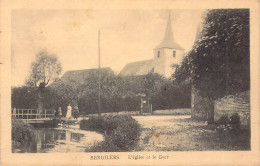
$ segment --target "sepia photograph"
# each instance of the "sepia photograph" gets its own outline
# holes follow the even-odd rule
[[[249,9],[231,9],[185,10],[177,9],[173,10],[22,10],[12,10],[12,92],[11,96],[12,118],[12,153],[93,152],[158,151],[225,151],[250,150],[250,70]]]
[[[260,162],[260,126],[259,120],[260,116],[259,41],[259,8],[254,0],[246,2],[232,0],[225,3],[203,0],[197,2],[168,0],[162,2],[157,0],[137,1],[77,0],[48,1],[14,0],[10,2],[3,0],[0,9],[0,71],[1,134],[0,141],[0,165],[58,165],[67,166],[100,165],[178,165],[216,166],[221,165],[248,165],[257,166]]]

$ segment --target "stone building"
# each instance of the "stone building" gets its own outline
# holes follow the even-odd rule
[[[174,38],[173,32],[172,29],[171,18],[169,15],[168,21],[163,39],[159,44],[159,45],[154,48],[154,52],[153,59],[129,63],[121,70],[120,75],[127,76],[132,76],[145,75],[149,73],[150,72],[157,73],[168,78],[173,74],[177,65],[180,65],[184,56],[184,49],[178,44],[176,42]]]

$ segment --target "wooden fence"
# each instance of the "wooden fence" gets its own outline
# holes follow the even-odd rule
[[[19,109],[13,108],[12,111],[12,118],[21,119],[41,119],[45,118],[43,119],[53,118],[54,114],[54,110],[50,109],[46,109],[41,112],[37,109]]]

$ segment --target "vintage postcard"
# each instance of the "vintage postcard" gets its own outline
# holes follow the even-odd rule
[[[2,0],[0,14],[0,25],[1,110],[1,166],[16,165],[259,165],[260,146],[259,139],[259,2],[255,0],[245,1],[159,1],[155,0],[141,1],[96,1],[92,0],[34,1],[30,0],[18,1]]]

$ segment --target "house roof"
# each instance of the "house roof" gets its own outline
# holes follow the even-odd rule
[[[121,70],[120,75],[127,76],[132,76],[145,75],[152,71],[153,69],[153,59],[148,60],[140,61],[139,61],[126,64],[124,68]]]
[[[62,81],[75,81],[80,83],[84,83],[86,79],[90,77],[91,76],[99,75],[98,74],[98,70],[96,67],[95,69],[91,69],[77,70],[73,70],[65,72],[61,78],[59,79]],[[112,68],[100,68],[101,75],[102,74],[114,74],[114,72],[110,69]]]
[[[181,50],[184,50],[180,45],[175,42],[174,37],[172,30],[172,28],[170,16],[169,17],[165,33],[164,37],[161,43],[156,47],[154,48],[156,49],[165,48],[169,48]]]

